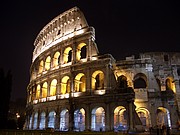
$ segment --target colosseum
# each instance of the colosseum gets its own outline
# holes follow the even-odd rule
[[[29,130],[42,130],[48,128],[52,128],[58,131],[98,131],[137,130],[148,130],[152,127],[161,127],[164,125],[172,129],[176,129],[179,121],[180,109],[180,53],[176,52],[149,52],[141,53],[137,56],[133,55],[117,61],[111,54],[99,55],[98,47],[95,41],[95,29],[89,26],[82,11],[77,7],[73,7],[56,17],[45,26],[38,34],[34,42],[34,48],[31,67],[30,68],[30,81],[27,90],[26,120],[24,129]]]

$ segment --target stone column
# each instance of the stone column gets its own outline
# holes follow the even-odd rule
[[[109,104],[106,104],[106,108],[105,115],[106,116],[105,119],[105,131],[109,131],[110,130],[110,126],[114,123],[111,123],[111,117],[110,113],[111,115],[110,110]]]
[[[72,60],[71,58],[72,64],[75,64],[76,62],[76,51],[77,53],[76,48],[76,43],[73,43],[72,50]]]
[[[47,84],[47,97],[51,96],[50,95],[50,88],[51,82],[48,81]],[[48,100],[48,98],[45,99]]]
[[[111,87],[110,84],[111,80],[110,82],[111,76],[110,70],[111,66],[109,62],[106,66],[105,72],[106,70],[105,74],[104,87],[104,89],[106,90],[106,94],[107,93],[111,92],[109,91]]]
[[[39,109],[37,112],[38,112],[37,125],[37,129],[39,129],[40,121],[40,117],[41,113]]]
[[[34,113],[32,113],[32,117],[31,115],[32,119],[32,121],[30,126],[32,130],[34,126]]]
[[[61,82],[59,81],[61,81],[58,77],[57,81],[56,92],[56,99],[58,99],[58,95],[60,95],[61,91]]]
[[[91,115],[90,108],[90,104],[85,105],[87,106],[85,116],[85,130],[87,131],[91,130]]]
[[[129,113],[129,131],[133,131],[134,130],[133,127],[133,101],[131,99],[129,102],[128,100],[128,105],[129,109],[128,107]]]
[[[49,114],[48,109],[46,109],[45,124],[45,128],[48,128],[49,116],[48,118]]]
[[[86,56],[88,61],[90,61],[92,56],[92,40],[91,36],[88,40],[87,48],[86,52],[87,52]]]
[[[74,77],[72,72],[71,76],[70,81],[71,79],[70,83],[71,87],[69,95],[69,109],[70,107],[69,112],[69,130],[72,131],[74,130],[74,112],[75,108],[74,97],[73,98],[74,94],[73,96],[74,88]]]
[[[55,120],[55,129],[58,129],[59,131],[60,125],[60,116],[59,107],[57,107],[56,115]]]
[[[86,92],[88,95],[91,94],[91,79],[92,79],[91,75],[91,71],[90,67],[87,67],[86,70]]]
[[[63,59],[64,55],[64,51],[63,53],[64,49],[63,47],[60,52],[60,60],[59,64],[60,66],[64,63]]]

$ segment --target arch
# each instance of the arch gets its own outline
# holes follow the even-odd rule
[[[127,130],[128,129],[127,126],[128,116],[126,115],[128,115],[125,107],[121,106],[119,106],[115,108],[114,113],[114,130],[120,131],[121,130]]]
[[[105,112],[103,108],[104,107],[97,107],[99,108],[95,108],[92,110],[91,117],[91,130],[96,131],[104,131],[105,129]]]
[[[80,131],[84,131],[85,129],[85,110],[82,108],[80,109],[75,110],[74,115],[74,126],[76,130]]]
[[[39,66],[39,73],[42,73],[44,68],[44,62],[45,61],[41,60]]]
[[[128,87],[127,84],[127,80],[126,76],[122,75],[120,76],[119,76],[117,80],[118,82],[118,88],[122,88],[123,89]]]
[[[140,119],[142,124],[145,128],[145,129],[149,129],[151,126],[151,120],[149,111],[145,108],[138,108],[136,111]]]
[[[171,128],[171,122],[169,110],[163,107],[159,107],[157,110],[157,124],[161,129],[164,124],[165,126]]]
[[[54,55],[53,60],[53,67],[57,67],[59,65],[60,61],[60,52],[56,52]]]
[[[55,124],[55,119],[56,115],[55,111],[51,111],[50,113],[49,111],[48,120],[48,128],[54,128]]]
[[[64,65],[66,63],[71,62],[72,58],[72,48],[71,47],[67,47],[64,51],[63,57]]]
[[[61,81],[61,93],[64,94],[71,92],[70,91],[70,80],[69,76],[64,76]]]
[[[66,109],[65,109],[61,111],[60,116],[60,131],[68,131],[69,127],[68,129],[69,125],[69,111]]]
[[[33,128],[33,129],[37,129],[38,116],[38,112],[37,111],[34,115]]]
[[[171,90],[175,93],[176,92],[175,89],[175,84],[173,83],[173,79],[170,77],[168,77],[165,82],[166,86],[166,90]]]
[[[82,73],[78,73],[80,74],[76,75],[74,82],[76,83],[74,83],[75,85],[75,92],[85,92],[86,90],[86,82],[85,75]]]
[[[55,96],[56,95],[56,91],[57,87],[56,89],[57,84],[57,80],[55,79],[54,78],[51,82],[50,89],[50,96]]]
[[[80,61],[78,60],[82,59],[86,58],[86,44],[84,43],[80,43],[77,47],[76,56],[76,60]]]
[[[48,85],[47,87],[47,82],[45,82],[43,83],[42,92],[42,98],[46,98],[47,96],[47,89]]]
[[[97,90],[104,89],[104,73],[102,71],[98,70],[96,71],[92,74],[92,90]]]
[[[47,113],[43,112],[40,114],[40,118],[39,129],[45,129],[45,125],[46,117],[45,119],[46,115],[46,114]]]
[[[135,75],[134,80],[134,89],[142,88],[146,88],[147,86],[147,79],[146,75],[142,73],[139,73]]]
[[[36,99],[39,99],[40,97],[40,91],[41,89],[40,85],[37,85],[36,92]]]
[[[50,69],[51,61],[51,57],[49,55],[46,59],[45,64],[45,70],[49,70]]]

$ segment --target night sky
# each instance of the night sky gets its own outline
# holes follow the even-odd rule
[[[29,71],[32,59],[32,55],[34,47],[33,44],[36,37],[42,28],[54,18],[65,11],[75,6],[79,7],[84,14],[89,25],[94,27],[96,31],[96,41],[100,54],[104,54],[109,53],[113,55],[116,60],[124,59],[127,56],[143,52],[162,51],[180,52],[180,0],[173,0],[169,1],[163,0],[161,1],[157,0],[153,1],[141,0],[89,0],[13,0],[7,1],[1,1],[0,8],[0,32],[1,34],[0,65],[5,71],[12,70],[13,79],[12,94],[11,99],[14,100],[18,98],[26,98],[26,91],[30,76]],[[4,90],[0,89],[1,93]]]

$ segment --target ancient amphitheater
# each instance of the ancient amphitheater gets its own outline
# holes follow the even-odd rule
[[[175,130],[179,118],[180,96],[179,80],[180,76],[180,53],[172,52],[151,52],[141,53],[137,58],[133,54],[123,60],[117,60],[110,54],[99,55],[98,46],[95,41],[95,29],[88,25],[83,13],[78,7],[74,7],[56,17],[45,26],[38,34],[34,42],[34,48],[32,62],[30,69],[30,81],[27,90],[27,96],[26,121],[24,129],[30,130],[52,128],[59,131],[83,131],[87,130],[96,131],[137,130],[143,129],[147,130],[151,127],[157,126],[161,127],[165,125]]]

